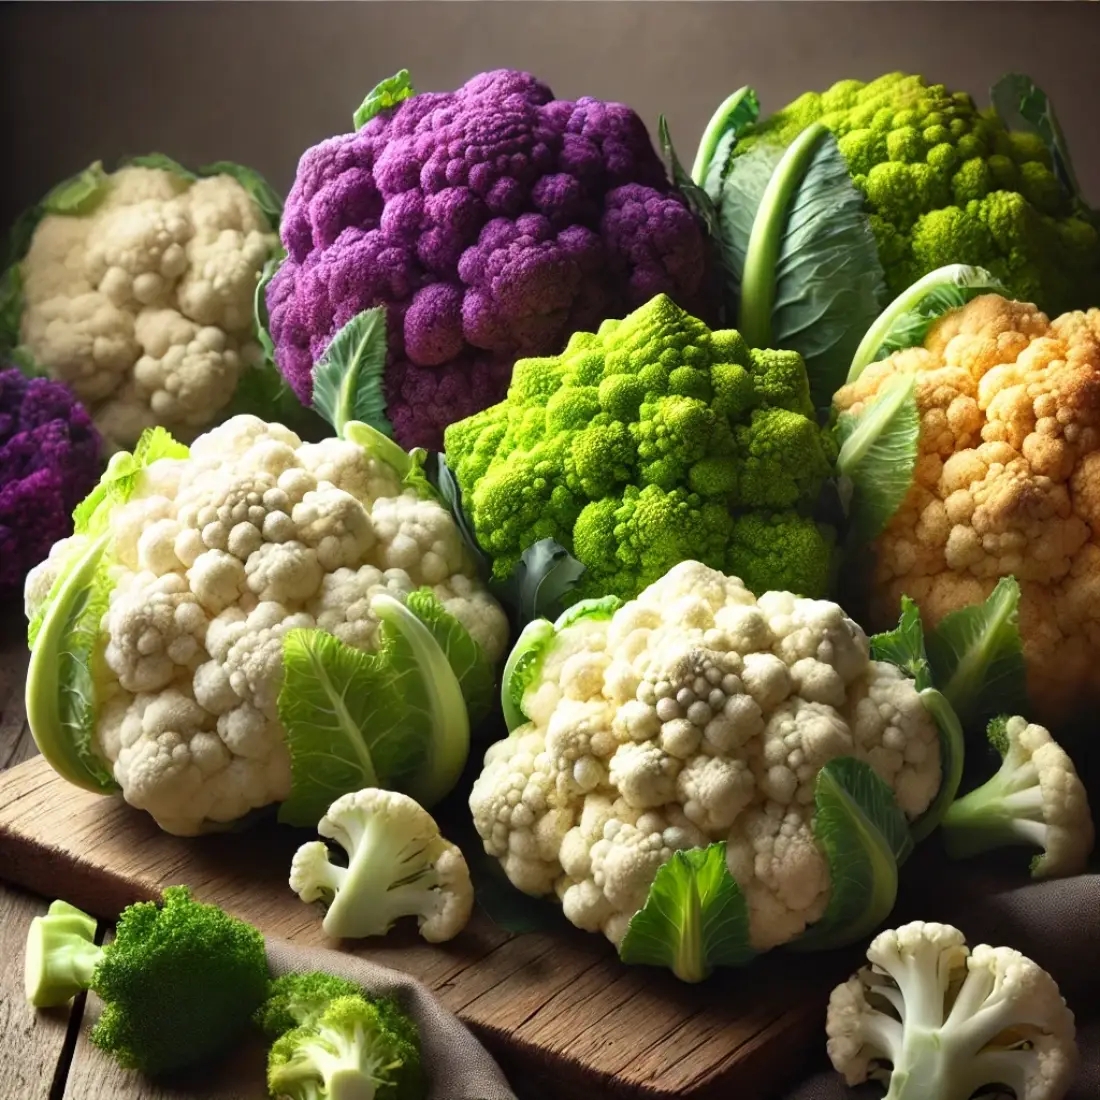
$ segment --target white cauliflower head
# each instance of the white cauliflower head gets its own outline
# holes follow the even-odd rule
[[[19,339],[36,363],[75,391],[111,444],[130,448],[146,427],[161,424],[186,441],[207,427],[230,402],[245,369],[260,362],[262,353],[253,333],[253,299],[261,271],[279,244],[275,228],[238,179],[226,174],[190,181],[166,169],[129,166],[99,177],[102,198],[80,214],[48,213],[38,224],[20,266],[23,301]]]
[[[284,639],[291,629],[318,627],[359,650],[377,649],[380,625],[371,600],[383,592],[399,598],[428,587],[446,611],[464,625],[492,662],[501,658],[508,629],[502,610],[478,581],[453,521],[440,504],[403,489],[396,470],[343,440],[306,444],[285,427],[238,415],[195,441],[187,458],[157,460],[141,471],[133,496],[107,512],[112,588],[102,622],[103,647],[96,661],[96,699],[100,706],[94,741],[128,802],[148,811],[165,830],[185,836],[237,820],[254,809],[288,798],[292,765],[278,706],[284,671]],[[27,613],[32,619],[72,553],[80,554],[91,540],[80,534],[57,548],[26,583]]]
[[[813,830],[816,777],[824,765],[843,755],[865,762],[894,792],[901,810],[912,820],[929,807],[941,786],[939,733],[911,681],[870,657],[868,638],[836,604],[774,591],[757,598],[737,579],[687,561],[612,613],[603,600],[574,608],[552,629],[534,625],[524,633],[532,652],[514,665],[521,670],[505,686],[527,721],[489,751],[469,799],[475,822],[488,852],[499,859],[514,885],[531,894],[557,893],[571,922],[620,943],[632,915],[644,904],[657,870],[675,851],[725,840],[728,865],[748,903],[752,944],[758,951],[789,941],[824,914],[830,895],[829,864]]]

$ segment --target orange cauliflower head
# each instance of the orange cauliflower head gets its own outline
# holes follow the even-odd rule
[[[917,601],[929,629],[955,609],[985,600],[1001,577],[1014,574],[1021,587],[1020,618],[1031,698],[1043,721],[1058,722],[1084,702],[1100,699],[1100,310],[1067,313],[1052,321],[1034,306],[987,294],[944,316],[930,329],[923,346],[900,351],[868,368],[834,397],[837,410],[859,413],[891,378],[902,372],[914,372],[920,423],[919,453],[913,486],[876,544],[876,566],[868,617],[884,629],[896,619],[899,600],[904,593]]]

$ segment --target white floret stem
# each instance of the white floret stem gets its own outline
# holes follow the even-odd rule
[[[373,1100],[381,1080],[379,1075],[386,1067],[372,1048],[372,1040],[359,1025],[350,1033],[341,1028],[328,1028],[321,1026],[317,1040],[310,1044],[309,1052],[323,1079],[326,1089],[322,1094],[330,1100]]]
[[[935,944],[926,943],[914,954],[900,954],[889,967],[883,966],[898,985],[904,1005],[903,1017],[907,1028],[911,1025],[917,1028],[937,1028],[942,1025],[944,1016],[944,999],[949,975],[941,967],[941,952]]]
[[[949,1027],[945,1027],[945,1033],[950,1035],[953,1047],[960,1049],[967,1058],[973,1057],[1005,1029],[1022,1022],[1020,1010],[1024,1006],[1017,1000],[999,996],[993,1000],[983,999],[971,1014],[964,1016],[962,1011],[952,1013]],[[993,976],[975,977],[975,971],[970,971],[963,988],[974,978],[980,990],[984,988],[986,999],[993,988]],[[976,997],[966,997],[966,1002],[974,1004]],[[962,990],[959,999],[963,1001]]]
[[[1036,769],[1029,763],[1026,768],[1027,776],[1015,771],[1010,779],[999,773],[988,782],[957,801],[948,808],[942,823],[945,844],[950,854],[956,858],[972,856],[1003,846],[1028,845],[1046,850],[1048,828],[1045,822],[1047,809]],[[1032,779],[1025,786],[1024,778]]]
[[[889,1090],[884,1100],[968,1100],[980,1088],[994,1084],[1010,1085],[1021,1097],[1029,1068],[1035,1055],[1028,1051],[984,1051],[984,1047],[1016,1019],[1012,1002],[999,1001],[961,1022],[954,1011],[943,1029],[906,1027],[898,1058],[894,1061]],[[972,1002],[973,995],[961,993],[957,1004]],[[989,986],[980,978],[974,983],[979,992]]]
[[[1046,809],[1043,793],[1037,782],[1036,785],[1007,794],[1002,801],[1005,811],[1014,818],[1021,821],[1040,822],[1045,821]]]
[[[902,1049],[905,1035],[905,1029],[903,1024],[885,1013],[872,1009],[863,1013],[860,1017],[860,1031],[863,1038],[885,1057],[893,1062],[898,1058]]]
[[[334,864],[329,860],[325,860],[316,867],[315,874],[320,884],[326,891],[330,891],[334,897],[342,890],[347,880],[348,868]]]
[[[423,914],[432,900],[429,885],[435,885],[434,860],[437,853],[435,838],[425,836],[380,813],[368,816],[355,846],[349,854],[349,863],[342,889],[337,893],[325,916],[324,928],[330,935],[356,938],[384,934],[399,917]]]

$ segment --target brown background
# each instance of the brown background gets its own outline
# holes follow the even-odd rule
[[[765,110],[777,108],[805,89],[820,89],[841,78],[869,79],[895,69],[917,71],[985,99],[989,83],[1008,70],[1028,71],[1054,98],[1087,195],[1100,204],[1100,4],[1096,3],[571,3],[549,2],[10,4],[0,6],[0,134],[6,167],[0,187],[0,225],[55,182],[95,159],[160,149],[191,165],[226,158],[256,166],[285,193],[302,150],[327,136],[350,129],[352,112],[376,81],[408,66],[419,90],[448,90],[483,68],[526,67],[548,82],[560,98],[587,94],[629,102],[654,130],[658,112],[665,111],[683,158],[689,161],[708,115],[727,93],[747,82],[759,89]]]

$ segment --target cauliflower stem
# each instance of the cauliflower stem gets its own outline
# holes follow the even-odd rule
[[[950,805],[942,823],[944,842],[949,855],[960,860],[1002,847],[1021,846],[1042,849],[1030,865],[1035,878],[1082,874],[1091,853],[1095,835],[1086,792],[1069,757],[1044,728],[1016,716],[996,718],[989,725],[988,738],[1003,759],[1000,768],[988,781]]]

